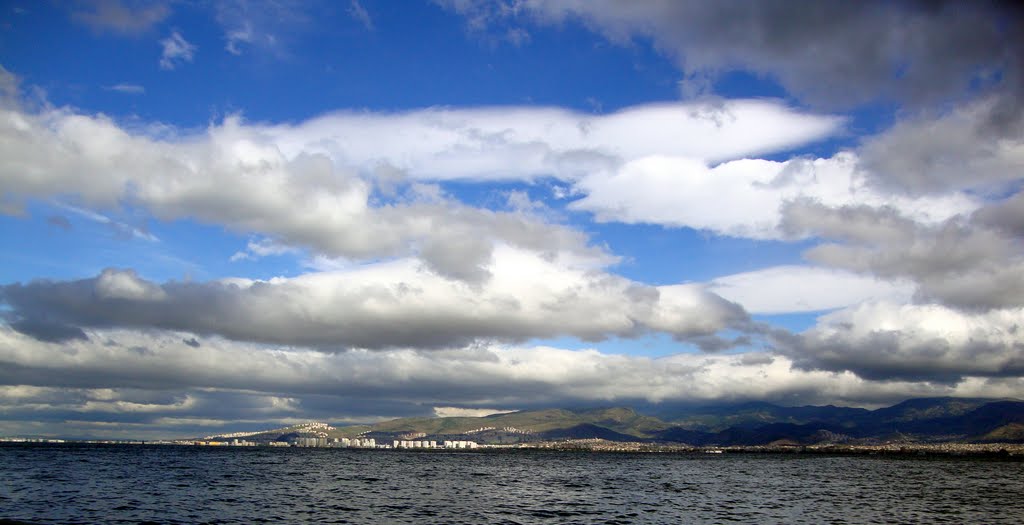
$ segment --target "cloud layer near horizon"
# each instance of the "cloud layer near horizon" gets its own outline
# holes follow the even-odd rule
[[[87,422],[119,421],[164,427],[164,437],[174,428],[181,435],[197,435],[201,428],[229,428],[232,421],[293,421],[306,417],[341,417],[336,406],[345,405],[356,420],[430,414],[434,406],[535,408],[570,405],[703,403],[760,399],[790,404],[836,402],[845,404],[878,405],[909,397],[931,395],[1008,396],[1021,387],[1021,378],[975,377],[957,383],[863,379],[852,373],[801,370],[788,357],[755,352],[737,355],[682,354],[657,359],[602,353],[594,350],[572,351],[548,347],[475,346],[431,351],[404,349],[326,353],[300,349],[261,347],[207,337],[199,349],[184,342],[187,334],[168,332],[158,334],[119,330],[89,331],[89,339],[57,344],[40,342],[5,328],[0,331],[0,348],[4,366],[0,370],[0,381],[21,387],[0,387],[0,400],[7,420],[16,420],[30,409],[45,419],[75,418],[83,432],[98,432]],[[232,400],[240,405],[237,412],[226,411],[218,402]]]

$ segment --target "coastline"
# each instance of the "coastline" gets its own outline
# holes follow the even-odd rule
[[[517,449],[534,449],[568,451],[650,453],[753,454],[805,454],[828,455],[945,456],[1011,458],[1024,461],[1024,444],[1018,443],[893,443],[871,444],[817,444],[805,445],[783,444],[720,446],[703,446],[699,447],[684,445],[643,443],[637,442],[609,442],[601,440],[579,440],[564,442],[549,442],[516,446]]]
[[[622,454],[764,454],[862,456],[952,457],[996,458],[1024,461],[1024,443],[910,443],[902,442],[871,444],[785,444],[710,446],[693,446],[685,444],[634,442],[617,442],[598,439],[580,439],[578,440],[551,441],[503,445],[483,444],[473,449],[410,449],[385,447],[369,448],[314,448],[314,450],[346,450],[370,453],[381,451],[434,454],[440,453],[471,454],[494,452],[539,451]],[[0,446],[58,447],[63,446],[111,446],[151,447],[188,446],[163,442],[92,442],[63,440],[59,442],[0,442]],[[265,449],[281,447],[255,446],[251,447],[194,447],[208,450]],[[289,449],[308,449],[309,447],[282,447]]]

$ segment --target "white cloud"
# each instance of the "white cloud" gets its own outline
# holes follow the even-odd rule
[[[234,55],[242,55],[242,49],[241,44],[252,44],[255,38],[253,33],[253,29],[248,21],[244,21],[230,29],[226,30],[225,38],[226,42],[225,46],[225,50]]]
[[[168,70],[172,70],[183,63],[192,61],[197,47],[184,39],[178,31],[172,31],[171,35],[160,41],[162,48],[162,54],[159,63],[161,69]]]
[[[518,341],[567,335],[595,341],[612,336],[631,337],[651,331],[663,332],[681,340],[714,334],[721,329],[744,326],[748,318],[742,309],[704,290],[700,285],[648,286],[591,268],[592,261],[564,256],[550,258],[499,244],[486,268],[489,280],[472,284],[445,277],[412,258],[266,281],[229,280],[157,284],[142,280],[131,271],[107,270],[95,279],[67,282],[38,282],[0,287],[0,301],[8,306],[15,328],[47,340],[82,337],[76,326],[120,326],[140,329],[163,328],[223,336],[230,339],[323,348],[333,350],[357,347],[376,349],[394,347],[437,348],[483,340]]]
[[[348,12],[352,17],[370,31],[374,30],[374,24],[372,19],[368,12],[361,4],[358,0],[350,0],[350,4]]]
[[[135,301],[161,301],[166,299],[167,295],[161,288],[141,279],[132,271],[118,271],[109,269],[102,272],[96,280],[94,290],[97,296],[102,299],[117,299]]]
[[[437,188],[400,181],[467,179],[526,179],[549,175],[568,180],[611,169],[629,159],[663,150],[715,160],[791,146],[832,133],[838,124],[837,118],[797,113],[773,101],[736,101],[719,106],[685,105],[642,106],[603,116],[534,108],[433,109],[397,114],[333,114],[294,126],[251,125],[234,116],[200,134],[163,134],[159,139],[122,128],[105,116],[86,116],[63,108],[28,114],[18,108],[4,108],[0,122],[0,136],[4,137],[0,178],[9,204],[33,197],[75,196],[92,209],[130,204],[167,221],[185,217],[264,237],[276,245],[309,248],[317,255],[358,259],[404,255],[424,250],[428,262],[449,275],[480,279],[488,242],[496,240],[537,250],[591,252],[582,233],[549,224],[527,211],[500,212],[471,208],[445,198]],[[477,252],[453,262],[440,256],[457,239],[478,239]],[[405,190],[389,202],[374,204],[374,187],[391,188],[397,183]]]
[[[309,13],[317,14],[332,6],[328,3],[312,0],[299,3],[293,2],[238,0],[221,0],[210,4],[215,18],[224,32],[225,50],[234,55],[241,55],[249,49],[263,53],[267,53],[277,58],[285,58],[290,55],[289,46],[290,40],[296,36],[322,30],[316,24],[322,19]]]
[[[282,255],[295,252],[295,248],[277,243],[270,239],[263,238],[257,240],[255,239],[248,242],[245,250],[237,252],[230,257],[231,262],[242,260],[253,259],[258,259],[264,257]]]
[[[159,242],[160,239],[151,233],[142,229],[113,219],[105,215],[86,209],[56,202],[57,207],[100,224],[108,225],[115,233],[123,236],[153,242]]]
[[[571,179],[649,155],[675,155],[712,162],[791,148],[835,134],[842,121],[839,117],[801,113],[773,100],[735,100],[718,103],[660,104],[632,107],[607,115],[578,113],[556,108],[500,107],[465,109],[434,108],[395,114],[353,113],[332,113],[295,126],[267,126],[260,131],[271,137],[285,155],[292,158],[302,152],[326,153],[339,164],[351,165],[367,173],[385,166],[396,168],[409,177],[428,180],[489,179],[518,180],[547,176]]]
[[[141,94],[145,94],[145,88],[141,85],[125,83],[121,83],[105,88],[111,91],[115,91],[121,93],[133,95]]]
[[[708,289],[726,299],[741,305],[751,314],[772,314],[821,311],[846,307],[868,301],[887,300],[899,302],[909,301],[915,288],[910,282],[886,281],[837,269],[806,266],[777,266],[748,272],[718,277],[708,283]]]
[[[822,316],[815,327],[795,337],[783,337],[779,346],[800,365],[809,368],[852,372],[869,379],[901,379],[913,381],[933,380],[955,382],[966,376],[1018,377],[1024,374],[1024,343],[1020,334],[1024,327],[1024,308],[1010,308],[976,312],[962,312],[936,304],[910,305],[881,301],[865,303]]]
[[[373,181],[362,178],[345,164],[336,164],[323,154],[294,151],[291,157],[261,128],[244,125],[234,117],[202,134],[159,140],[126,131],[103,116],[89,117],[55,109],[35,116],[10,108],[2,113],[0,133],[4,138],[0,176],[7,202],[53,195],[76,197],[85,206],[100,208],[129,204],[167,221],[184,217],[224,226],[237,232],[265,236],[273,245],[310,248],[314,253],[360,259],[404,255],[418,250],[421,244],[442,232],[451,238],[495,239],[538,250],[567,250],[598,255],[600,251],[586,247],[586,236],[521,212],[495,212],[467,207],[421,185],[412,185],[392,202],[371,206]]]
[[[434,407],[433,412],[436,417],[484,417],[489,415],[510,413],[516,410],[508,410],[485,408],[472,408],[450,407]]]
[[[570,204],[573,209],[592,211],[598,220],[683,226],[731,236],[758,239],[781,239],[789,236],[780,227],[784,208],[790,202],[809,199],[827,206],[858,204],[899,209],[914,218],[927,222],[935,222],[972,211],[979,206],[975,199],[961,193],[915,198],[884,192],[871,185],[868,176],[857,168],[857,157],[851,153],[840,153],[831,158],[810,160],[798,158],[782,162],[748,159],[730,161],[711,167],[701,161],[690,158],[661,155],[637,158],[616,170],[584,177],[577,183],[586,196]]]

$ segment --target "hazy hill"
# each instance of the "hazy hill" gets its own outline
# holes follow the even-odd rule
[[[964,398],[936,397],[911,399],[886,408],[877,409],[872,414],[876,420],[890,422],[902,422],[960,416],[968,413],[986,404],[997,400],[978,398]]]
[[[430,439],[470,439],[484,443],[509,443],[565,439],[600,438],[612,441],[634,441],[684,443],[695,445],[756,445],[780,442],[802,444],[829,442],[875,442],[894,438],[921,441],[995,441],[1024,442],[1024,402],[1013,400],[925,398],[910,400],[878,410],[825,406],[784,407],[765,403],[750,403],[676,411],[671,422],[624,407],[579,410],[551,409],[498,414],[482,417],[404,418],[368,425],[333,428],[322,426],[301,425],[247,435],[246,439],[258,441],[283,440],[295,436],[350,437],[361,435],[388,440],[419,433]]]
[[[754,428],[772,423],[806,424],[812,422],[828,422],[841,425],[857,421],[869,415],[871,411],[860,408],[838,407],[830,405],[818,406],[785,407],[763,402],[751,402],[739,404],[684,408],[678,408],[658,414],[664,419],[677,426],[692,430],[708,432],[719,432],[733,427]]]

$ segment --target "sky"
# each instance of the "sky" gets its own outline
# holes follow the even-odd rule
[[[920,396],[1024,397],[1024,13],[1007,2],[483,0],[383,1],[11,0],[0,11],[0,435],[159,438],[265,428],[311,420],[341,424],[393,418],[558,407],[626,406],[659,408],[754,401],[876,407]]]

